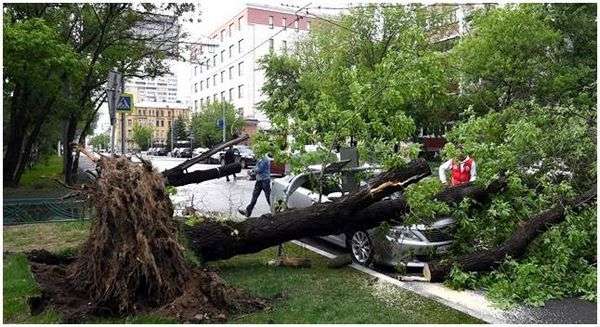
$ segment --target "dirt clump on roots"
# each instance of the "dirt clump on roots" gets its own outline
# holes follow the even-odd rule
[[[135,163],[124,157],[109,158],[104,157],[97,160],[97,177],[91,184],[83,186],[78,191],[87,196],[95,209],[89,236],[76,257],[61,258],[44,251],[33,251],[28,254],[34,276],[42,291],[40,296],[29,299],[32,314],[42,312],[47,305],[51,305],[62,314],[64,322],[82,322],[92,317],[123,316],[145,313],[154,313],[176,319],[182,322],[224,322],[233,313],[244,313],[265,308],[267,301],[250,296],[241,290],[229,286],[215,273],[206,268],[193,267],[184,259],[183,248],[178,241],[178,229],[173,217],[173,206],[165,190],[165,179],[154,170],[149,162]]]

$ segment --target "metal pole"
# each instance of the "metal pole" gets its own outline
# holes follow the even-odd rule
[[[223,129],[222,136],[223,140],[221,141],[225,142],[226,140],[226,123],[224,113],[224,109],[225,107],[223,103],[222,104],[222,120],[223,124],[222,129]]]
[[[125,113],[121,113],[121,155],[124,155],[126,150],[126,134],[125,117]]]
[[[114,124],[112,124],[111,127],[111,153],[114,154],[115,152],[115,131],[116,129]]]

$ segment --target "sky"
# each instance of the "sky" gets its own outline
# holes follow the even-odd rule
[[[275,0],[271,1],[265,0],[202,0],[193,2],[196,6],[200,8],[200,22],[192,22],[186,21],[181,23],[183,32],[189,34],[189,38],[184,41],[195,42],[204,36],[208,36],[213,30],[242,10],[248,4],[263,4],[282,7],[286,5],[303,6],[308,4],[311,11],[317,14],[322,13],[332,13],[336,12],[328,9],[318,9],[317,6],[332,7],[342,7],[373,2],[381,3],[394,2],[399,1],[371,0],[304,0],[300,1],[294,0]],[[191,87],[189,83],[192,70],[189,63],[181,62],[171,62],[171,71],[177,76],[178,82],[178,99],[183,100],[191,95]],[[98,121],[96,125],[95,134],[106,132],[109,127],[108,109],[106,105],[101,109]]]

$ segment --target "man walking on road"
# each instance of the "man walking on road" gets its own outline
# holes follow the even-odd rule
[[[247,217],[250,217],[253,209],[261,192],[264,191],[266,199],[269,205],[270,205],[271,180],[270,175],[271,159],[268,153],[258,161],[255,167],[256,176],[256,180],[250,204],[244,209],[238,209],[238,212]]]
[[[232,145],[230,146],[225,153],[223,157],[224,163],[224,165],[233,164],[235,161],[235,156]],[[229,182],[229,175],[226,176],[226,181]],[[233,175],[234,181],[236,180],[236,176],[234,172]]]

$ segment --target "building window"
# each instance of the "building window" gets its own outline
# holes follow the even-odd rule
[[[221,94],[221,101],[224,102],[225,102],[225,91],[222,91]]]
[[[198,107],[197,104],[198,106],[198,101],[196,100],[194,100],[194,110],[196,111]]]
[[[217,75],[215,73],[213,76],[213,86],[216,86]]]
[[[161,120],[161,127],[164,127],[164,120]]]
[[[242,76],[243,75],[242,70],[243,72],[243,60],[242,62],[238,63],[238,76]]]
[[[243,17],[244,16],[238,18],[238,31],[242,31],[241,30],[242,23]]]
[[[202,69],[203,63],[200,63],[199,68],[201,74],[203,71],[203,67]]]
[[[242,51],[242,45],[243,39],[240,39],[238,42],[238,53],[241,53]]]
[[[229,90],[229,101],[232,102],[233,100],[233,90],[235,89],[231,88]]]
[[[161,127],[159,126],[159,122],[157,119],[156,123],[156,127]]]
[[[243,85],[239,85],[238,88],[238,97],[239,99],[243,98]]]
[[[206,64],[205,62],[207,69],[207,71],[210,67],[210,60],[207,59]]]
[[[274,39],[272,38],[270,39],[269,40],[269,50],[272,51],[273,51],[274,47]]]
[[[224,30],[221,30],[220,33],[220,41],[222,42],[224,38]]]
[[[198,85],[196,82],[194,85],[194,93],[197,93],[198,91]]]
[[[217,93],[213,94],[213,101],[216,102],[217,102],[217,94],[215,94]]]
[[[210,98],[208,95],[206,98],[207,105],[210,105]]]
[[[131,126],[132,124],[132,120],[130,119],[128,119],[128,126]]]
[[[285,18],[282,18],[283,31],[284,30],[288,29],[287,28],[287,18],[283,17]]]
[[[229,67],[229,79],[230,81],[233,77],[233,74],[234,66],[230,66],[232,67]]]
[[[195,66],[194,67],[194,76],[197,76],[197,68],[199,67]]]
[[[204,100],[202,97],[200,100],[200,108],[202,108],[204,104]]]
[[[300,31],[299,30],[299,23],[297,18],[294,22],[294,27],[296,32]]]
[[[229,58],[232,58],[233,49],[234,45],[230,45],[229,48]]]
[[[224,58],[225,50],[222,50],[220,54],[221,63],[225,62],[224,61]]]
[[[271,28],[272,30],[273,26],[273,16],[269,16],[268,22],[269,26],[269,28]]]
[[[282,42],[282,48],[284,52],[287,52],[287,42],[288,41],[284,40]]]
[[[203,89],[203,87],[204,81],[200,81],[200,91],[204,90]]]
[[[216,67],[217,54],[216,56],[216,53],[213,57],[213,67]]]
[[[206,82],[206,88],[209,89],[210,83],[210,77],[207,77]]]
[[[224,77],[225,71],[221,71],[220,76],[220,80],[222,84],[224,81]]]
[[[231,37],[232,35],[233,23],[231,23],[228,28],[228,37]]]
[[[307,30],[310,30],[311,22],[312,21],[307,20],[306,24],[307,28]]]

